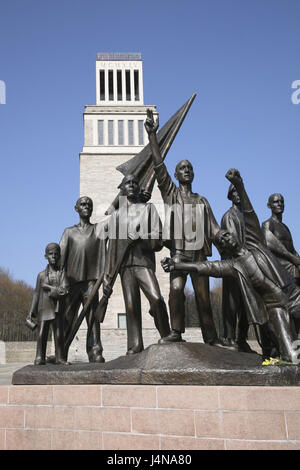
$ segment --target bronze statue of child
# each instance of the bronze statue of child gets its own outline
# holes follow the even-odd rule
[[[68,281],[65,272],[60,269],[60,261],[61,253],[60,246],[56,243],[49,243],[45,249],[45,258],[49,261],[46,269],[38,274],[36,285],[29,314],[26,320],[28,326],[34,330],[36,323],[38,328],[37,333],[37,342],[36,357],[34,363],[36,365],[44,365],[46,362],[46,351],[50,324],[53,332],[55,347],[55,364],[69,364],[64,359],[64,335],[63,331],[64,311],[64,298],[68,293]]]

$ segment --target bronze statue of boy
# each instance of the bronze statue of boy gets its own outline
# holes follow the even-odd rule
[[[65,272],[61,270],[59,265],[61,253],[60,246],[56,243],[49,243],[45,249],[45,258],[49,261],[46,269],[38,274],[36,285],[27,321],[27,325],[33,329],[36,323],[38,328],[37,335],[37,342],[36,357],[34,363],[36,365],[44,365],[46,362],[46,352],[49,330],[51,325],[53,331],[55,348],[55,364],[69,364],[64,359],[64,327],[63,323],[64,319],[64,298],[68,292],[68,281]]]

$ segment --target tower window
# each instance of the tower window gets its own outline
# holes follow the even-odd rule
[[[126,313],[118,313],[118,328],[125,329],[127,325],[126,322]]]
[[[100,70],[100,100],[103,101],[105,100],[105,72],[104,70]]]
[[[113,101],[114,99],[114,91],[113,74],[113,70],[109,70],[108,72],[108,76],[109,92],[109,101]]]
[[[119,120],[118,123],[118,145],[124,145],[124,122],[123,120]]]
[[[128,123],[128,145],[134,145],[134,132],[133,125],[134,121],[133,120],[129,120]]]
[[[131,87],[130,74],[130,70],[126,70],[125,72],[126,90],[126,100],[129,101],[131,100]]]
[[[138,70],[134,70],[134,89],[135,97],[135,101],[138,101],[140,99],[139,96],[139,72]]]
[[[104,121],[102,120],[98,120],[98,145],[104,145]]]
[[[138,139],[139,145],[144,145],[144,124],[143,120],[139,120],[138,123]]]
[[[108,120],[108,145],[114,145],[114,121],[112,120]]]
[[[118,101],[122,101],[122,72],[121,70],[117,70],[117,97]]]

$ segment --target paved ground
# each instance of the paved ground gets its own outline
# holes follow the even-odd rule
[[[11,384],[11,382],[12,376],[15,370],[19,369],[24,366],[30,364],[28,363],[10,363],[6,364],[0,364],[0,386],[3,385]]]

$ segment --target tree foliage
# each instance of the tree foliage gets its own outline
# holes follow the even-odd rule
[[[0,340],[5,341],[35,341],[35,333],[28,329],[25,323],[26,316],[28,315],[34,289],[23,281],[14,280],[9,271],[2,268],[0,268]]]

